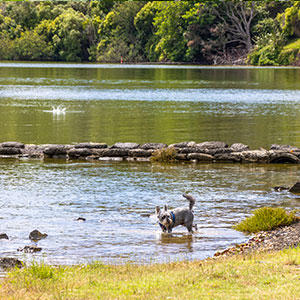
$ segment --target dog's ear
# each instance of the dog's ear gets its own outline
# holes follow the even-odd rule
[[[164,210],[167,211],[168,210],[168,206],[166,205],[164,205]]]
[[[160,207],[158,206],[156,206],[156,214],[159,214],[160,212]]]

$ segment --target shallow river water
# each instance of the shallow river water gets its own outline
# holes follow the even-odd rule
[[[187,164],[164,165],[147,163],[117,162],[77,162],[1,159],[0,164],[0,231],[8,234],[10,240],[1,240],[0,256],[17,256],[24,260],[39,259],[52,263],[67,264],[97,260],[120,263],[125,261],[144,262],[159,261],[172,261],[180,259],[201,259],[211,255],[217,250],[245,240],[246,236],[232,229],[232,225],[249,214],[253,209],[263,206],[282,206],[288,209],[300,208],[300,198],[287,192],[275,193],[271,187],[278,185],[291,185],[298,180],[300,167],[293,165]],[[71,143],[88,141],[114,143],[119,141],[172,143],[188,140],[202,141],[211,140],[221,140],[228,143],[243,142],[252,147],[268,147],[273,143],[285,143],[300,146],[300,120],[299,116],[300,96],[300,69],[272,68],[216,68],[194,67],[49,64],[0,63],[0,141],[15,140],[27,143]],[[153,215],[156,205],[162,206],[166,203],[172,208],[187,204],[185,199],[180,194],[190,192],[197,200],[195,208],[195,221],[198,225],[199,231],[191,237],[183,227],[176,228],[171,236],[161,234]],[[49,235],[37,244],[44,249],[38,254],[24,254],[15,250],[30,244],[28,235],[34,228]],[[75,221],[79,217],[86,217],[86,222]]]

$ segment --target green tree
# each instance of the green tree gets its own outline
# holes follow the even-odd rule
[[[70,8],[63,13],[57,17],[51,22],[47,22],[47,21],[43,24],[46,28],[46,30],[41,27],[39,29],[40,33],[42,29],[47,32],[48,37],[53,45],[54,53],[54,57],[59,60],[68,61],[79,61],[88,59],[88,54],[86,44],[85,23],[87,19],[83,14],[76,11]]]
[[[162,1],[157,3],[158,9],[156,16],[154,17],[154,21],[155,33],[158,38],[158,42],[155,48],[155,51],[158,55],[160,61],[186,61],[187,44],[184,35],[186,31],[187,27],[187,22],[183,17],[189,9],[190,10],[193,6],[195,1]]]
[[[157,1],[151,1],[141,8],[141,9],[136,15],[134,19],[134,25],[137,31],[137,35],[138,45],[139,46],[141,55],[146,59],[144,60],[153,61],[158,61],[158,55],[155,51],[155,47],[159,41],[159,36],[155,35],[154,18],[158,12],[163,8]]]
[[[278,16],[278,20],[280,20],[281,26],[284,34],[289,37],[300,37],[300,3],[299,1],[295,1],[295,3],[290,7],[286,9],[284,13],[283,13]]]
[[[37,32],[33,31],[25,31],[20,37],[14,40],[13,47],[14,59],[19,60],[48,60],[52,58],[53,54],[53,47],[46,42]]]
[[[187,42],[188,49],[186,54],[186,58],[188,61],[192,61],[204,63],[211,63],[215,54],[222,44],[222,40],[220,36],[217,37],[215,33],[217,24],[215,23],[216,17],[215,15],[211,13],[211,4],[202,3],[198,2],[193,5],[183,16],[183,19],[185,19],[188,25],[184,36]]]
[[[9,16],[11,18],[19,25],[23,28],[26,29],[32,29],[36,26],[38,22],[38,18],[37,14],[36,5],[34,2],[24,1],[19,2],[9,1],[5,6],[5,15]]]
[[[122,56],[125,61],[141,61],[141,58],[138,47],[136,47],[136,43],[138,43],[137,36],[137,31],[134,25],[134,18],[139,11],[146,3],[142,1],[124,1],[126,2],[119,3],[106,15],[105,19],[101,22],[98,34],[100,35],[100,41],[97,48],[98,54],[97,60],[100,61],[115,62],[119,62]]]

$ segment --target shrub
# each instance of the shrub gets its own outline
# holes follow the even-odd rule
[[[261,231],[268,231],[276,228],[281,226],[285,226],[289,225],[293,223],[298,219],[295,215],[295,212],[288,213],[282,208],[263,207],[253,211],[253,215],[240,222],[240,223],[233,226],[233,228],[239,231],[250,233],[253,233]]]
[[[151,160],[153,162],[165,162],[163,163],[169,162],[173,162],[175,161],[175,157],[177,153],[177,151],[172,147],[167,147],[169,148],[164,148],[156,150],[152,153]]]

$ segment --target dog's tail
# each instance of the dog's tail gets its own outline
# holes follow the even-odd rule
[[[194,205],[196,200],[192,196],[187,194],[183,194],[183,198],[184,196],[188,201],[189,199],[190,205],[189,203],[189,208],[191,211]]]

